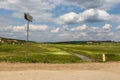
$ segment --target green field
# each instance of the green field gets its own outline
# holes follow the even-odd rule
[[[106,56],[107,61],[120,61],[120,43],[109,43],[93,44],[69,44],[71,43],[67,44],[48,44],[38,43],[34,43],[30,42],[29,45],[28,62],[33,63],[39,62],[44,63],[73,63],[86,62],[73,54],[75,53],[76,54],[80,54],[86,56],[92,60],[94,62],[101,62],[102,60],[102,55],[103,53],[107,55]],[[0,47],[0,62],[25,62],[25,59],[26,47],[24,43],[22,44],[13,44],[15,45],[9,44],[2,44]]]

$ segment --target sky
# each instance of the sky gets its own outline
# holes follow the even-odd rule
[[[96,40],[94,41],[103,40],[120,41],[120,0],[0,0],[0,37],[12,38],[26,40],[26,27],[27,22],[24,18],[24,12],[28,13],[33,16],[33,22],[30,22],[29,29],[29,40],[40,42],[50,42],[69,41],[81,41]]]

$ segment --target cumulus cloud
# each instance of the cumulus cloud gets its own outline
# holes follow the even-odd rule
[[[111,32],[107,35],[110,36],[114,36],[114,34],[115,33]]]
[[[13,21],[9,18],[5,16],[0,15],[0,27],[5,27],[13,24],[15,22]],[[17,23],[17,22],[16,21],[16,23]]]
[[[75,39],[78,38],[78,39],[82,37],[87,37],[88,36],[85,32],[81,32],[81,33],[73,35],[74,40]]]
[[[89,10],[85,10],[84,12],[77,14],[73,12],[68,13],[63,15],[59,17],[58,22],[58,23],[65,24],[73,24],[83,22],[100,22],[109,20],[111,18],[110,14],[103,10],[93,9],[87,9]]]
[[[16,26],[12,26],[2,27],[0,28],[2,31],[6,31],[17,32],[22,32],[26,31],[26,26],[28,25],[24,24],[26,25]],[[46,31],[47,30],[49,26],[47,25],[34,25],[30,24],[29,27],[30,30],[33,31]]]
[[[56,6],[53,4],[52,5],[53,1],[51,0],[33,0],[35,1],[31,0],[27,1],[28,0],[3,0],[1,1],[0,2],[0,8],[2,8],[10,10],[15,10],[19,12],[29,11],[32,12],[39,10],[38,11],[46,10],[50,10]]]
[[[85,24],[83,25],[72,28],[72,26],[70,29],[70,26],[68,31],[63,31],[63,27],[50,27],[47,25],[30,25],[30,39],[32,40],[44,42],[45,41],[60,41],[75,40],[116,40],[114,41],[119,40],[119,36],[118,36],[120,28],[119,26],[115,27],[111,27],[113,26],[110,24],[106,24],[100,27],[89,27],[89,26]],[[11,38],[25,39],[26,31],[26,23],[25,25],[19,26],[10,26],[4,28],[4,30],[2,26],[2,30],[0,27],[0,31],[1,30],[4,32],[0,33],[0,35],[12,37]],[[116,29],[113,29],[117,31],[112,31],[111,28],[115,28]],[[7,31],[7,33],[3,33],[5,32]],[[58,34],[55,34],[56,33]]]
[[[19,0],[7,0],[9,4],[10,3],[15,4],[15,3],[19,3]]]
[[[37,30],[44,31],[48,29],[48,25],[30,25],[30,29],[34,31]]]
[[[91,27],[87,29],[88,31],[86,32],[90,35],[95,35],[99,33],[105,33],[103,32],[104,30],[99,27]]]
[[[54,7],[55,9],[55,5],[52,0],[33,0],[35,1],[31,0],[1,0],[3,1],[0,0],[0,8],[13,11],[12,15],[13,17],[22,18],[23,17],[23,13],[26,12],[31,12],[29,13],[33,15],[31,16],[35,16],[33,17],[38,21],[39,20],[40,21],[44,21],[42,20],[47,21],[52,21],[53,20],[52,15],[52,13],[50,12]]]
[[[111,15],[111,21],[117,24],[120,24],[120,15],[116,14],[118,15]]]
[[[56,6],[61,4],[66,5],[70,5],[79,6],[81,8],[90,9],[88,10],[87,10],[81,14],[82,13],[78,14],[74,12],[71,12],[62,16],[60,16],[59,24],[60,23],[64,23],[64,22],[69,24],[78,23],[78,22],[88,20],[88,22],[91,21],[95,22],[95,19],[96,17],[96,21],[98,20],[98,21],[102,20],[106,20],[109,15],[107,12],[100,10],[96,10],[98,9],[102,9],[104,10],[109,9],[115,5],[120,3],[120,0],[115,1],[113,0],[91,0],[93,1],[89,0],[75,0],[77,1],[71,0],[58,0],[60,1],[56,0],[33,0],[35,1],[31,0],[27,1],[28,0],[4,0],[0,1],[0,9],[4,9],[14,11],[10,14],[14,17],[21,18],[23,17],[23,13],[26,12],[30,12],[30,13],[34,18],[35,21],[48,22],[52,22],[56,21],[55,17],[53,17],[53,15],[52,11]],[[87,12],[91,12],[89,13],[90,15],[86,14]],[[93,14],[94,14],[93,16],[91,15]],[[98,18],[97,16],[98,14]],[[95,17],[94,19],[93,17],[94,17]],[[93,13],[92,12],[93,10]]]
[[[58,33],[60,30],[60,28],[57,28],[50,31],[53,33]]]
[[[107,12],[103,10],[94,9],[90,9],[85,11],[81,14],[80,14],[83,18],[84,21],[92,22],[96,22],[99,21],[97,22],[104,21],[111,19],[110,18],[109,12],[108,14]]]
[[[116,5],[120,3],[120,0],[115,1],[113,0],[91,0],[93,1],[89,0],[61,0],[57,2],[57,0],[53,0],[57,3],[55,4],[59,3],[58,4],[70,5],[72,5],[76,6],[76,5],[80,7],[80,8],[87,9],[92,8],[96,9],[100,9],[107,10]]]
[[[72,31],[79,30],[87,30],[88,27],[85,23],[84,25],[76,27],[71,29]]]
[[[75,12],[72,12],[68,13],[64,15],[60,16],[59,21],[58,19],[58,23],[62,24],[66,23],[67,24],[72,24],[77,23],[79,18],[78,14],[74,13]]]
[[[10,28],[14,30],[12,31],[21,32],[25,31],[25,26],[15,26]]]
[[[57,36],[64,37],[72,36],[68,33],[62,33]]]
[[[113,26],[109,24],[105,24],[103,27],[104,30],[110,30],[112,27]]]
[[[95,26],[97,27],[91,26],[90,28],[89,26],[85,24],[83,25],[72,28],[72,26],[70,29],[70,26],[68,31],[59,31],[59,33],[58,33],[54,35],[53,35],[55,40],[58,41],[63,41],[70,40],[68,41],[73,40],[71,41],[78,40],[115,40],[116,41],[120,39],[117,37],[118,33],[117,29],[116,31],[112,31],[111,29],[115,29],[114,30],[120,27],[112,27],[112,25],[110,24],[106,24],[100,27]],[[62,30],[62,27],[58,28],[61,30]],[[57,28],[53,29],[51,30],[56,30]],[[51,33],[53,34],[52,31]]]
[[[16,26],[12,26],[0,27],[0,36],[12,38],[21,39],[25,40],[26,38],[26,29],[27,25],[25,24],[26,25]],[[43,41],[43,39],[44,37],[45,40],[44,41],[49,40],[51,39],[47,39],[50,37],[48,36],[51,36],[48,30],[50,30],[48,28],[50,27],[47,25],[34,25],[30,24],[29,27],[30,32],[29,30],[29,36],[30,36],[29,38],[30,40],[41,41],[41,40],[39,40],[41,36]],[[43,36],[44,34],[45,36],[46,37]]]
[[[63,37],[68,37],[72,39],[73,40],[115,40],[115,41],[119,39],[117,38],[118,39],[114,38],[118,35],[118,31],[117,30],[115,31],[110,30],[112,29],[116,30],[113,28],[120,28],[118,27],[112,27],[112,25],[110,24],[106,24],[100,27],[95,26],[97,27],[89,27],[89,26],[85,24],[80,27],[70,28],[70,32],[69,30],[67,35],[67,33],[63,34],[60,35]],[[81,27],[86,25],[87,26],[87,30],[86,27],[84,31],[84,28],[82,31]]]
[[[26,12],[30,12],[34,19],[34,22],[38,25],[30,24],[30,26],[31,36],[32,40],[42,41],[46,41],[73,40],[99,40],[110,39],[119,40],[120,38],[119,33],[120,27],[112,27],[112,25],[119,25],[120,23],[120,15],[115,14],[115,15],[110,14],[106,11],[110,9],[115,5],[120,4],[120,0],[115,0],[117,1],[111,0],[0,0],[0,9],[5,11],[1,14],[0,19],[0,23],[1,21],[0,28],[0,36],[4,35],[6,36],[13,37],[13,36],[17,38],[20,37],[20,39],[23,38],[23,34],[25,37],[26,30],[26,26],[22,21],[24,20],[18,19],[16,21],[16,17],[19,18],[23,18],[23,13]],[[89,23],[98,22],[105,22],[106,23],[110,21],[114,22],[116,22],[111,25],[112,24],[106,24],[103,26],[101,26],[97,27],[98,23],[92,24]],[[61,24],[66,25],[68,26],[66,27],[52,27],[52,28],[47,25],[48,24],[52,26],[60,26],[59,24],[55,23],[51,23],[49,22],[54,22],[56,21]],[[54,10],[60,8],[58,7],[62,7],[63,10],[64,8],[63,12],[60,11],[61,13],[57,12],[54,13]],[[74,10],[71,10],[64,11],[66,8],[67,7],[71,8],[76,9]],[[79,11],[78,9],[75,8],[80,8],[80,11],[82,10],[84,10],[83,12],[79,13],[77,13]],[[63,15],[60,14],[65,13],[66,12],[70,12]],[[7,14],[3,15],[4,12],[8,12]],[[19,24],[22,26],[16,26],[16,24],[19,25]],[[10,26],[8,25],[13,25],[14,23],[14,26]],[[41,25],[41,23],[44,24],[46,25]],[[60,15],[61,15],[60,17],[56,18]],[[78,25],[82,23],[83,25]],[[85,24],[90,24],[90,26]],[[72,24],[77,24],[75,25],[70,25]],[[78,10],[76,13],[76,11],[74,11],[77,10]],[[18,22],[18,23],[15,22],[19,21]],[[13,20],[14,22],[11,21]]]
[[[118,30],[120,30],[120,25],[115,28]]]

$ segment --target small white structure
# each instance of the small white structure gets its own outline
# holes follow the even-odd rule
[[[104,53],[103,52],[102,57],[103,62],[107,61],[106,60],[106,57]]]

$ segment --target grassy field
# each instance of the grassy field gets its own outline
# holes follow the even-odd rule
[[[90,58],[94,61],[102,61],[102,54],[104,53],[106,56],[106,60],[109,61],[120,61],[120,48],[119,50],[120,46],[120,43],[102,43],[100,44],[70,44],[56,45],[56,47],[66,51],[69,52],[80,54],[84,55]]]
[[[33,63],[39,62],[46,63],[75,63],[84,62],[84,60],[83,60],[78,57],[74,55],[74,53],[80,54],[88,57],[93,61],[97,61],[98,62],[102,61],[102,54],[105,53],[106,55],[106,56],[107,61],[120,61],[120,43],[109,43],[93,44],[44,44],[40,43],[42,44],[34,43],[29,43],[29,49],[28,58],[28,62]],[[24,43],[22,44],[14,44],[16,45],[8,44],[2,44],[0,47],[0,62],[25,62],[25,59],[26,47]],[[72,53],[73,53],[73,54],[69,54]]]

